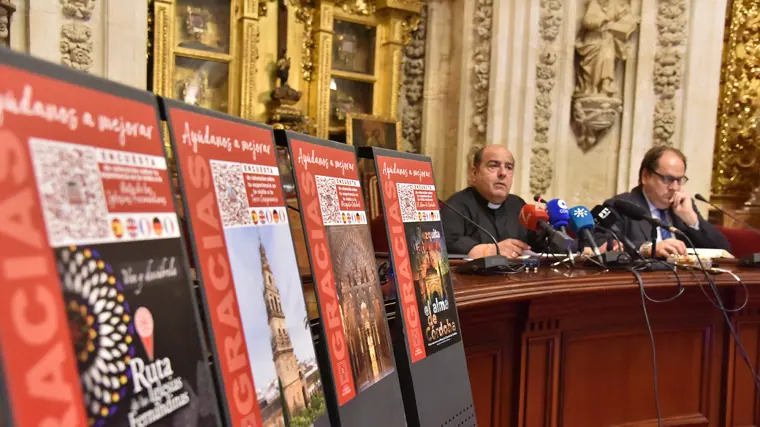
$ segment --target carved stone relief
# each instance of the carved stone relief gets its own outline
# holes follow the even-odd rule
[[[423,5],[416,29],[410,32],[409,42],[404,48],[403,53],[402,84],[400,91],[400,99],[399,118],[401,122],[403,147],[404,151],[419,153],[421,149],[422,115],[422,105],[424,83],[427,6]]]
[[[9,1],[0,0],[0,45],[10,47],[10,37],[11,27],[10,29],[11,18],[16,9],[15,5]]]
[[[470,127],[473,142],[468,157],[468,164],[472,164],[474,153],[486,144],[487,119],[489,96],[490,64],[491,58],[491,40],[493,20],[493,0],[475,0],[476,2],[473,20],[474,35],[473,39],[471,79],[472,89],[472,117]]]
[[[95,0],[60,0],[63,15],[70,18],[74,18],[82,20],[89,20],[95,7]]]
[[[86,23],[91,17],[95,7],[95,0],[60,0],[62,14],[73,21],[66,23],[61,26],[61,39],[60,43],[61,63],[69,67],[82,71],[89,71],[93,63],[92,55],[93,49],[92,32],[92,28]]]
[[[654,91],[657,97],[655,106],[653,140],[654,145],[660,145],[673,146],[672,138],[676,128],[676,106],[675,97],[676,93],[681,87],[683,72],[683,66],[684,49],[687,37],[687,0],[659,0],[658,4],[657,25],[657,44],[654,62]]]
[[[552,114],[552,92],[555,86],[556,72],[555,65],[557,61],[554,44],[559,34],[562,23],[563,0],[541,0],[540,4],[541,12],[539,26],[540,42],[536,68],[536,98],[534,108],[534,136],[531,148],[530,175],[529,181],[530,191],[535,194],[544,194],[551,184],[553,173],[549,148],[549,132]]]
[[[600,136],[616,122],[622,110],[623,101],[620,95],[620,88],[615,75],[617,63],[627,60],[630,50],[629,39],[638,27],[639,18],[633,15],[627,0],[590,0],[584,13],[579,34],[576,43],[576,49],[579,59],[576,63],[576,81],[572,107],[572,117],[575,130],[578,135],[578,144],[582,150],[588,151],[596,145]]]
[[[88,71],[92,65],[92,53],[93,49],[92,34],[92,30],[88,25],[78,22],[73,22],[62,25],[61,34],[62,38],[60,44],[61,60],[63,65],[82,71]]]

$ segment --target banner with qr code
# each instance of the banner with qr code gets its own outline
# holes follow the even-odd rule
[[[430,161],[426,158],[414,158],[410,155],[383,150],[374,149],[376,165],[391,251],[400,302],[403,308],[400,312],[404,321],[409,359],[413,364],[461,340],[448,259],[438,205],[438,200]],[[402,240],[406,245],[393,244]],[[415,311],[417,315],[409,315],[410,311]]]
[[[343,406],[370,388],[380,387],[382,379],[395,373],[392,348],[371,236],[369,230],[354,148],[346,145],[324,141],[314,142],[294,137],[288,140],[295,175],[298,198],[315,283],[324,334],[339,406]],[[392,403],[399,393],[397,387],[392,397],[384,398]]]
[[[233,426],[262,425],[285,425],[288,416],[308,421],[308,426],[326,418],[321,380],[309,325],[304,323],[306,308],[286,207],[271,128],[220,114],[193,108],[177,102],[162,100],[165,106],[180,178],[180,185],[192,237],[192,245],[211,328],[217,362]],[[254,392],[255,406],[236,398],[241,382]],[[234,359],[230,357],[229,342],[236,342]],[[219,268],[224,270],[226,279],[220,285]]]
[[[45,248],[49,257],[44,266],[28,264],[33,270],[51,272],[65,318],[46,323],[46,333],[52,333],[48,341],[64,339],[71,341],[51,352],[40,377],[26,384],[50,396],[49,403],[39,401],[25,412],[18,426],[45,424],[34,419],[66,402],[77,402],[86,419],[70,418],[68,424],[100,427],[155,424],[220,425],[215,392],[200,331],[200,324],[187,266],[161,134],[155,97],[151,94],[5,52],[0,57],[0,151],[11,154],[11,171],[0,171],[0,178],[27,185],[24,198],[5,206],[23,210],[28,222],[36,228],[13,226],[38,248]],[[56,370],[75,367],[80,387],[51,384],[50,378],[69,379],[68,374]],[[11,250],[33,262],[20,244],[11,245],[0,236],[0,251]],[[16,301],[11,284],[3,277],[2,301]],[[3,330],[2,348],[22,349],[4,338],[12,335]],[[10,387],[14,400],[25,393]],[[26,353],[30,364],[42,359]],[[40,311],[37,319],[55,319]],[[64,358],[64,349],[73,351],[73,358]],[[51,397],[68,389],[67,396]],[[4,230],[9,223],[6,218],[0,225]],[[2,191],[14,189],[5,182]],[[48,419],[62,419],[60,413]]]

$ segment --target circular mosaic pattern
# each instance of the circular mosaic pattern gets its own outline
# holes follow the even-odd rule
[[[119,404],[127,394],[131,376],[128,364],[135,354],[134,339],[135,331],[130,308],[124,296],[124,288],[110,265],[101,259],[97,251],[91,249],[72,247],[60,250],[58,265],[64,287],[70,328],[75,345],[80,374],[84,387],[84,398],[89,414],[89,425],[102,426],[118,409]]]

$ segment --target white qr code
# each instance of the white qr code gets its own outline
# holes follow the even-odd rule
[[[248,200],[241,165],[236,163],[222,162],[211,161],[211,168],[214,185],[222,221],[223,227],[246,225],[252,224],[252,220],[248,208]]]
[[[402,222],[417,221],[417,209],[413,186],[410,184],[397,183],[397,188],[401,210]]]
[[[339,204],[336,179],[332,177],[316,176],[317,190],[324,224],[335,224],[342,223],[341,213],[339,208]]]
[[[44,219],[46,224],[50,243],[54,246],[69,244],[77,241],[107,239],[110,235],[110,228],[107,215],[108,211],[96,155],[96,149],[86,146],[33,139],[29,140],[35,175],[40,193]]]

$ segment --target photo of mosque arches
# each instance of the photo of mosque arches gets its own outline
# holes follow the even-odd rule
[[[326,227],[343,324],[348,346],[353,377],[357,390],[361,392],[393,372],[394,364],[383,300],[369,228],[365,223],[355,225],[338,225]]]
[[[311,427],[319,417],[326,416],[323,390],[308,322],[304,299],[289,227],[283,223],[264,226],[225,228],[225,235],[246,343],[264,427]]]
[[[423,329],[423,337],[428,355],[441,350],[461,340],[457,315],[453,300],[453,289],[448,261],[448,257],[442,231],[441,222],[411,222],[405,223],[405,229],[412,273],[419,311],[419,316]]]

